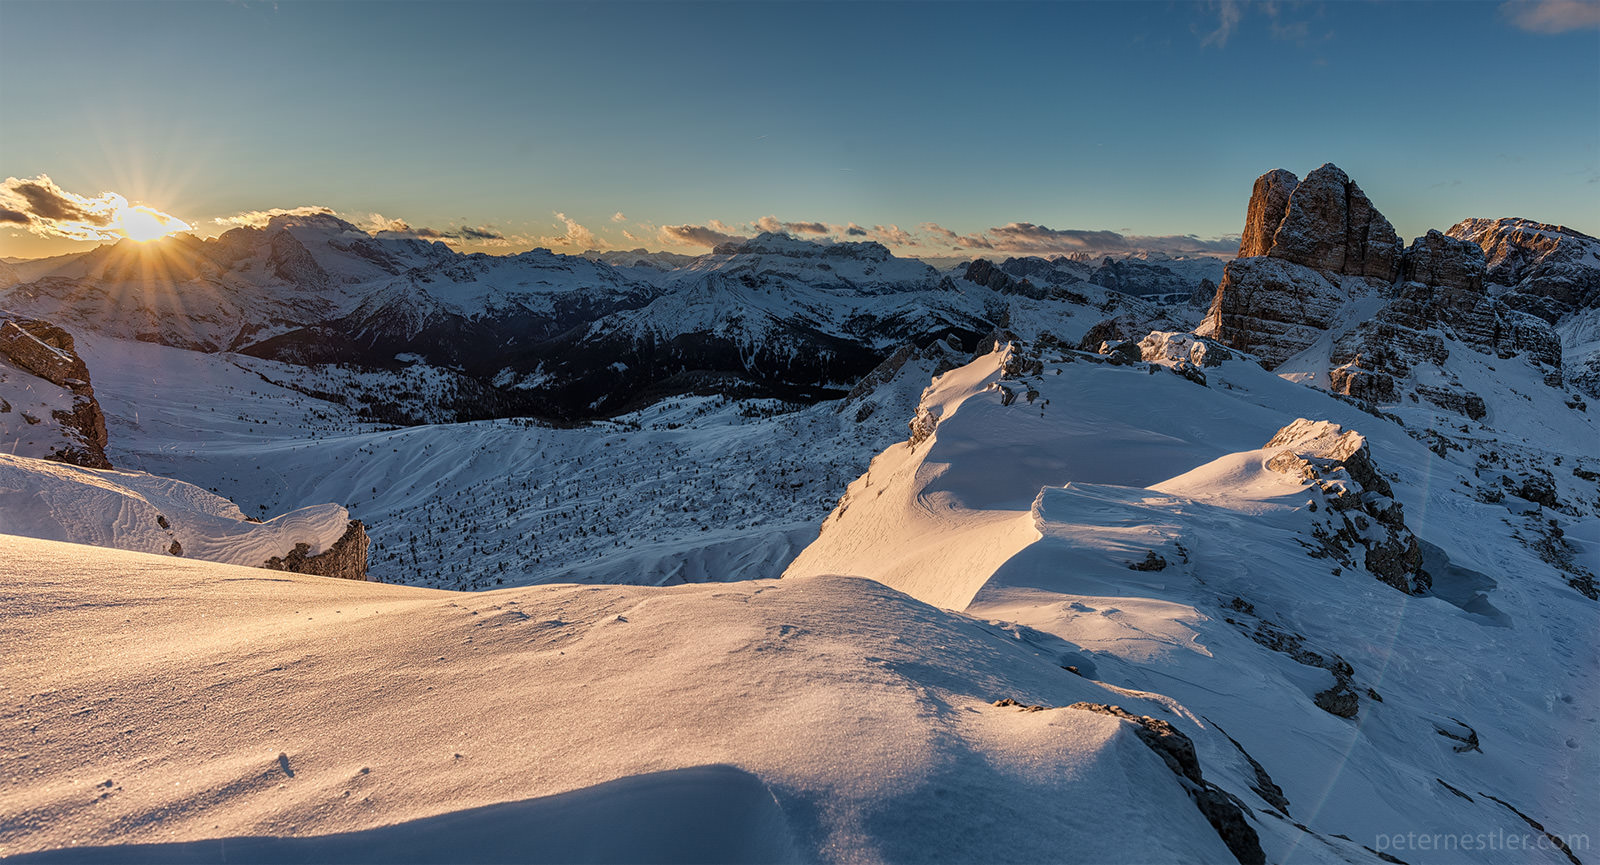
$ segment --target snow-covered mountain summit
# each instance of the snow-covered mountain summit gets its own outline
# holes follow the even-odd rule
[[[230,351],[308,366],[343,365],[371,372],[378,383],[362,402],[396,404],[380,391],[410,392],[408,367],[423,364],[455,395],[429,409],[418,400],[379,412],[390,420],[444,416],[457,419],[530,415],[567,420],[611,416],[664,396],[714,392],[808,401],[842,395],[855,381],[904,344],[923,346],[952,337],[969,348],[1001,322],[1012,299],[984,283],[971,283],[871,242],[816,242],[771,232],[697,256],[565,256],[541,250],[506,256],[456,253],[440,242],[369,234],[331,214],[283,214],[258,227],[236,228],[207,241],[186,234],[147,244],[119,243],[76,256],[12,265],[0,301],[20,311],[104,335],[210,352]],[[1105,317],[1139,307],[1095,291],[1079,295],[1077,314]]]

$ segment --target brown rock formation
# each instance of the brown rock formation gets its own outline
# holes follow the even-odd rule
[[[108,439],[103,412],[95,397],[86,364],[76,353],[73,338],[68,332],[47,321],[0,314],[0,358],[20,370],[68,390],[74,395],[73,408],[53,410],[52,414],[55,420],[78,439],[77,443],[60,446],[47,457],[71,464],[94,468],[112,468],[104,452]]]
[[[1273,238],[1288,209],[1290,197],[1299,181],[1293,173],[1283,169],[1275,169],[1257,178],[1247,209],[1247,216],[1238,254],[1240,258],[1266,255],[1271,249]]]
[[[1348,298],[1343,288],[1315,271],[1274,257],[1237,258],[1226,266],[1222,283],[1204,322],[1194,332],[1212,338],[1229,347],[1256,354],[1270,370],[1314,343],[1334,323],[1339,309]]]
[[[269,558],[261,567],[268,569],[362,581],[367,581],[367,556],[370,543],[363,524],[358,520],[351,520],[345,533],[324,552],[312,556],[309,544],[299,543],[284,556]]]
[[[1514,220],[1468,220],[1446,234],[1432,230],[1403,251],[1392,227],[1355,183],[1337,167],[1327,163],[1298,182],[1282,168],[1260,176],[1253,187],[1238,258],[1229,263],[1204,321],[1194,332],[1258,356],[1269,370],[1317,343],[1338,323],[1347,301],[1386,296],[1389,302],[1347,331],[1336,334],[1329,356],[1329,385],[1337,392],[1380,403],[1397,402],[1416,364],[1442,365],[1449,356],[1447,338],[1504,358],[1521,355],[1541,367],[1547,385],[1563,384],[1561,345],[1557,335],[1536,317],[1489,295],[1485,255],[1473,239],[1491,242],[1498,274],[1527,282],[1537,270],[1541,297],[1524,299],[1531,312],[1592,296],[1600,304],[1600,270],[1586,263],[1600,254],[1600,241],[1567,229]],[[1445,388],[1433,387],[1426,396],[1429,402],[1477,418],[1486,416],[1483,400],[1451,383]]]
[[[1333,324],[1338,310],[1350,296],[1343,278],[1359,277],[1362,290],[1377,290],[1394,281],[1402,245],[1392,227],[1358,187],[1337,167],[1327,163],[1297,182],[1293,174],[1280,168],[1258,177],[1250,201],[1238,259],[1229,263],[1205,321],[1195,332],[1237,349],[1257,354],[1270,370],[1311,345]]]
[[[1292,190],[1284,217],[1278,226],[1267,254],[1326,273],[1369,277],[1388,282],[1394,278],[1401,250],[1401,243],[1392,226],[1372,204],[1365,194],[1342,170],[1329,163],[1313,171]],[[1270,202],[1264,199],[1260,206],[1265,214],[1270,208]]]

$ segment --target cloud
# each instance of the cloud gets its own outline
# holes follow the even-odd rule
[[[610,218],[610,221],[614,223],[620,223],[624,222],[628,219],[623,212],[619,211],[613,214]]]
[[[565,234],[540,238],[539,242],[552,248],[563,248],[581,251],[605,247],[592,231],[561,212],[555,212],[556,218],[562,222],[565,228]]]
[[[911,233],[904,231],[897,225],[892,224],[886,227],[881,225],[874,226],[870,234],[871,238],[888,246],[907,247],[916,245],[916,238]]]
[[[386,217],[378,213],[371,213],[359,226],[375,237],[387,239],[418,239],[430,241],[457,241],[483,246],[507,246],[530,240],[524,238],[510,238],[488,225],[475,226],[463,225],[453,228],[412,227],[405,219]]]
[[[1600,3],[1592,0],[1512,0],[1499,6],[1500,12],[1508,18],[1514,26],[1525,31],[1542,34],[1557,34],[1579,29],[1600,29]]]
[[[31,179],[8,177],[0,187],[0,223],[22,226],[37,236],[78,240],[115,240],[130,236],[146,239],[168,233],[191,229],[188,224],[171,215],[144,205],[131,205],[125,197],[113,192],[104,192],[93,198],[66,191],[45,174]]]
[[[212,221],[218,225],[232,227],[249,227],[260,228],[265,227],[272,218],[278,216],[332,216],[336,213],[331,207],[307,205],[293,208],[279,208],[244,212],[230,216],[217,218]]]
[[[658,241],[665,245],[680,246],[686,245],[711,248],[724,243],[744,241],[748,238],[732,233],[731,227],[717,220],[711,220],[708,226],[688,225],[666,225],[661,227],[658,233]]]
[[[764,232],[798,234],[823,235],[831,234],[836,232],[836,228],[821,222],[783,222],[774,216],[765,216],[757,220],[754,224],[759,230]]]
[[[937,238],[950,243],[956,243],[960,236],[954,231],[932,222],[923,222],[918,227],[919,231],[932,235]]]
[[[1202,41],[1202,46],[1214,44],[1219,48],[1225,47],[1226,43],[1238,26],[1243,16],[1243,11],[1240,4],[1237,0],[1221,0],[1216,6],[1218,17],[1218,27],[1207,35]]]
[[[386,217],[379,213],[373,212],[358,224],[359,227],[374,235],[390,234],[407,235],[415,235],[416,233],[404,219]]]
[[[473,227],[464,225],[459,228],[459,233],[462,239],[485,241],[506,239],[504,235],[488,226],[481,226]]]
[[[940,238],[968,250],[984,250],[1025,255],[1045,255],[1075,253],[1095,255],[1147,252],[1157,252],[1172,255],[1213,255],[1230,257],[1237,252],[1239,237],[1226,237],[1207,240],[1191,235],[1148,236],[1130,235],[1108,230],[1052,229],[1042,225],[1014,222],[982,232],[960,235],[931,223],[925,223],[922,228]]]
[[[865,237],[868,233],[866,229],[852,222],[846,226],[844,233],[847,237]]]

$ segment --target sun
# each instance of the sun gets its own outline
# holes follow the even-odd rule
[[[182,221],[149,207],[142,205],[121,207],[116,211],[110,229],[115,232],[139,242],[145,242],[161,238],[180,231],[190,230],[190,226]]]

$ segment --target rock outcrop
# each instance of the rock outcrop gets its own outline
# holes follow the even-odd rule
[[[1027,278],[1015,278],[985,259],[980,258],[969,263],[963,274],[964,279],[1002,294],[1014,294],[1039,299],[1046,297],[1049,292],[1044,288],[1037,286]]]
[[[1271,249],[1274,237],[1287,212],[1291,195],[1299,182],[1295,174],[1284,169],[1274,169],[1256,179],[1247,211],[1247,216],[1237,257],[1242,258],[1267,255]]]
[[[1389,221],[1375,208],[1362,190],[1338,167],[1328,163],[1313,171],[1292,189],[1284,215],[1273,236],[1271,246],[1265,254],[1324,272],[1373,278],[1386,282],[1393,279],[1398,265],[1402,244]],[[1261,203],[1263,214],[1270,213],[1269,200]],[[1272,196],[1277,188],[1270,185],[1265,194]]]
[[[48,412],[60,429],[61,441],[47,448],[38,456],[90,468],[112,468],[105,451],[108,441],[104,415],[94,393],[87,366],[77,354],[72,335],[50,322],[0,313],[0,361],[27,375],[34,376],[68,392],[63,404],[51,405]],[[22,414],[26,422],[37,425],[38,415]]]
[[[1478,245],[1431,230],[1405,250],[1395,297],[1370,319],[1338,338],[1330,355],[1330,382],[1335,391],[1378,402],[1394,402],[1400,398],[1399,384],[1419,362],[1442,365],[1449,355],[1447,337],[1484,353],[1507,357],[1521,354],[1546,369],[1546,380],[1559,385],[1561,360],[1559,339],[1543,322],[1511,309],[1486,293],[1484,256]],[[1417,392],[1432,403],[1477,418],[1483,416],[1482,399],[1458,389],[1432,386]]]
[[[1077,345],[1078,350],[1093,352],[1098,351],[1100,346],[1107,342],[1130,341],[1137,342],[1152,331],[1180,331],[1184,327],[1168,316],[1144,314],[1138,311],[1123,313],[1096,323],[1087,330]]]
[[[362,521],[352,519],[344,534],[326,550],[317,554],[310,554],[310,544],[299,543],[285,555],[269,559],[260,566],[268,569],[362,581],[367,581],[367,557],[370,541]]]
[[[1442,365],[1450,355],[1449,339],[1503,358],[1521,355],[1540,368],[1548,385],[1562,385],[1561,338],[1542,322],[1491,296],[1485,254],[1469,236],[1494,239],[1503,273],[1518,275],[1531,270],[1532,252],[1512,250],[1513,242],[1501,236],[1534,237],[1548,253],[1565,240],[1570,251],[1587,236],[1525,232],[1468,221],[1447,234],[1432,230],[1403,250],[1390,223],[1343,171],[1328,163],[1299,181],[1282,168],[1260,176],[1253,187],[1238,258],[1228,264],[1205,320],[1194,332],[1255,355],[1271,370],[1327,339],[1327,386],[1336,392],[1378,403],[1395,403],[1406,393],[1477,419],[1486,414],[1482,398],[1461,388],[1449,371],[1423,395],[1409,378],[1418,364]],[[1586,296],[1583,289],[1572,290],[1570,274],[1563,277],[1563,296]],[[1304,360],[1315,367],[1322,361],[1309,353]]]
[[[1464,220],[1449,229],[1447,235],[1478,245],[1486,255],[1486,281],[1511,289],[1501,298],[1512,308],[1537,315],[1552,324],[1569,314],[1582,310],[1600,308],[1600,239],[1564,226],[1545,224],[1518,218],[1490,219],[1477,218]]]
[[[1315,487],[1317,521],[1312,533],[1318,542],[1312,554],[1334,558],[1350,566],[1358,562],[1379,580],[1409,594],[1426,594],[1433,581],[1422,566],[1422,553],[1417,539],[1405,524],[1402,505],[1394,499],[1392,487],[1373,462],[1365,437],[1331,422],[1299,419],[1279,430],[1263,447],[1268,451],[1278,451],[1266,459],[1266,468],[1302,478]]]
[[[1257,355],[1265,367],[1274,368],[1315,343],[1336,321],[1337,314],[1351,294],[1337,277],[1331,280],[1317,271],[1276,257],[1261,256],[1230,261],[1206,319],[1195,333],[1214,339],[1231,348]]]
[[[1203,816],[1242,865],[1258,865],[1267,861],[1258,836],[1247,820],[1248,808],[1236,797],[1204,778],[1192,739],[1168,722],[1145,715],[1137,715],[1118,706],[1098,703],[1080,702],[1069,705],[1068,709],[1107,715],[1129,723],[1140,741],[1157,754],[1176,777]]]

